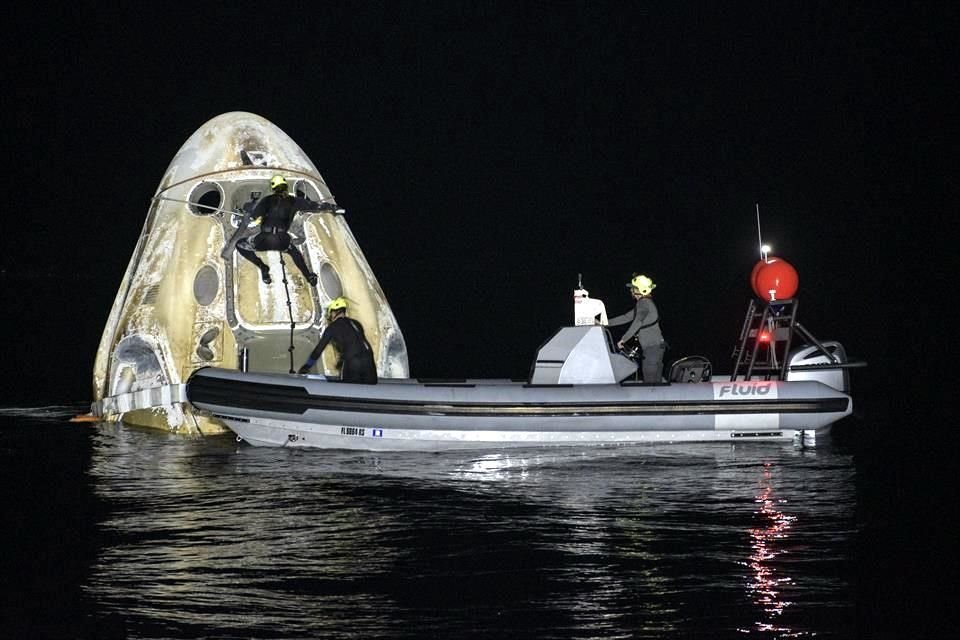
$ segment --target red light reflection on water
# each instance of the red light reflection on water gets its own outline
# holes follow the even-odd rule
[[[764,619],[755,622],[752,629],[740,629],[743,633],[758,632],[774,632],[783,634],[779,637],[794,637],[805,634],[795,633],[790,629],[774,623],[792,603],[783,597],[782,586],[793,582],[790,577],[781,575],[773,563],[780,554],[785,553],[783,543],[789,536],[789,531],[796,518],[783,513],[778,507],[787,501],[775,497],[772,485],[770,464],[765,464],[762,484],[759,494],[754,498],[759,507],[755,513],[762,518],[761,526],[749,529],[751,552],[745,565],[753,571],[747,586],[754,603],[763,609]]]

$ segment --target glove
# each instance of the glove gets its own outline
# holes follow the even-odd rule
[[[300,367],[297,374],[303,375],[308,374],[311,369],[317,360],[309,359]]]
[[[345,214],[345,209],[342,208],[333,203],[329,202],[324,202],[319,204],[317,210],[321,212],[330,212],[336,215],[341,215]]]

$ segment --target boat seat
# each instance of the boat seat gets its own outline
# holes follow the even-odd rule
[[[712,366],[710,362],[707,358],[700,356],[687,356],[672,363],[669,369],[668,378],[669,382],[674,383],[682,383],[709,382],[712,375]]]

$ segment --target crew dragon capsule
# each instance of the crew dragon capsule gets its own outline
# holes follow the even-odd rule
[[[405,341],[390,306],[328,186],[304,151],[283,131],[259,115],[232,111],[209,120],[184,143],[169,165],[149,206],[147,217],[103,331],[94,366],[92,414],[102,419],[186,433],[222,433],[226,428],[216,417],[197,414],[185,400],[184,383],[197,368],[213,366],[249,371],[291,373],[302,365],[324,329],[324,309],[330,300],[344,295],[350,302],[350,313],[364,325],[381,377],[407,377],[409,368]],[[270,268],[270,283],[264,281],[258,268],[235,250],[236,239],[259,231],[244,213],[270,192],[270,180],[278,174],[286,179],[291,193],[325,205],[323,211],[297,213],[289,232],[319,282],[312,287],[287,253],[272,251],[257,254]],[[335,374],[336,355],[328,348],[316,366],[317,373]]]

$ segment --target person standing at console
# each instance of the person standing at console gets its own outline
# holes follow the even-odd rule
[[[626,313],[609,319],[608,326],[630,325],[616,345],[622,350],[625,342],[636,337],[642,351],[642,361],[641,368],[644,383],[653,383],[661,381],[664,354],[666,349],[666,344],[661,331],[659,311],[652,298],[652,291],[656,286],[650,278],[644,275],[635,275],[627,285],[635,301],[634,308]]]

